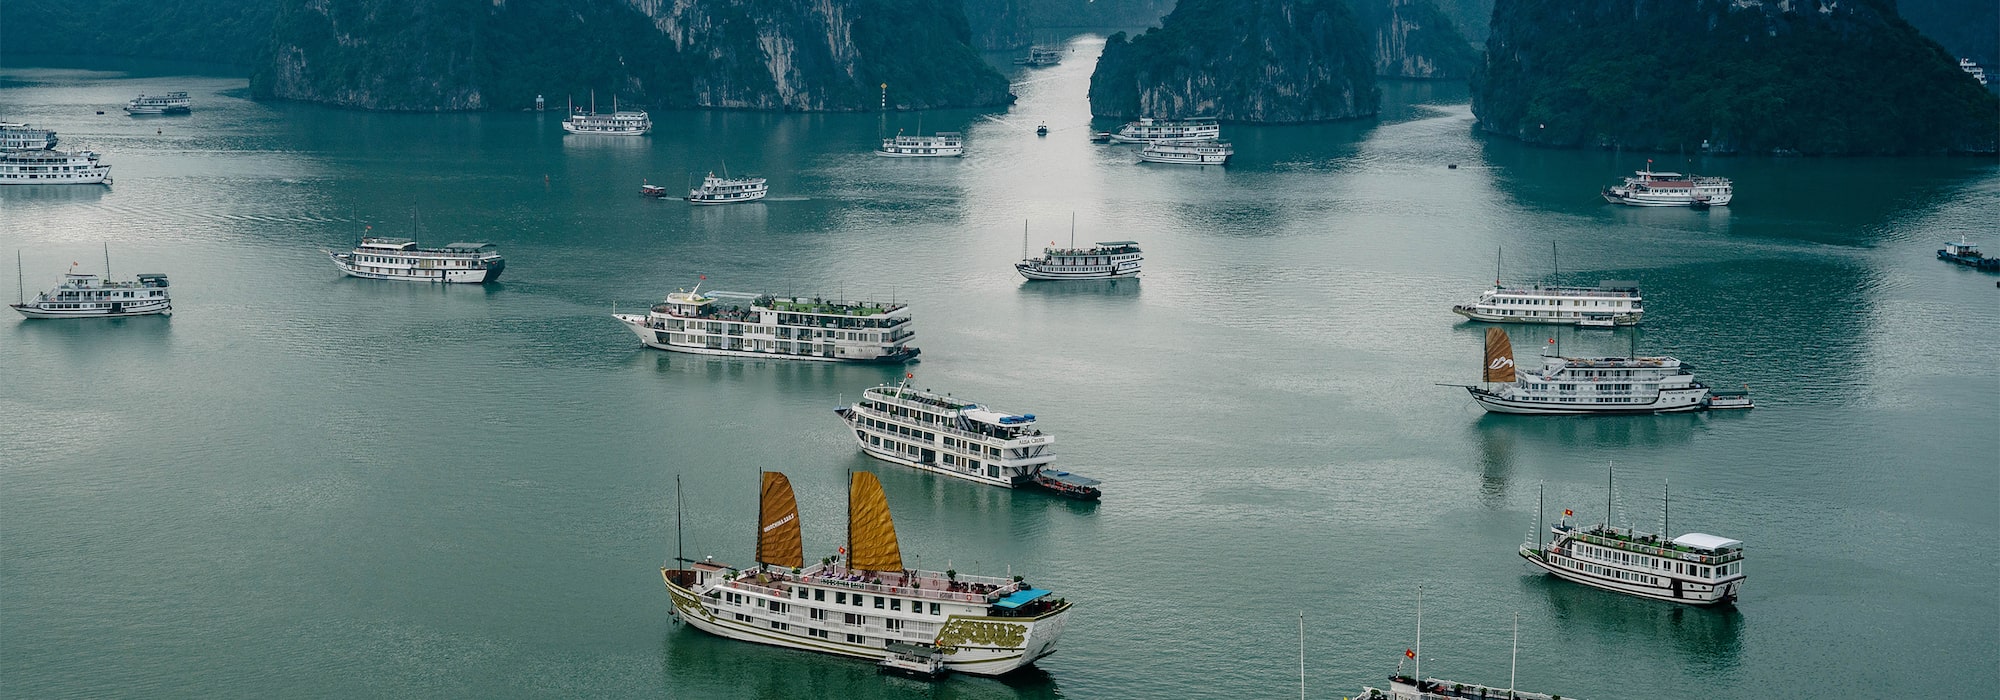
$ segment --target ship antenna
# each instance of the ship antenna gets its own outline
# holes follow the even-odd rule
[[[1030,259],[1029,228],[1029,221],[1024,218],[1024,231],[1023,238],[1022,259],[1026,260]]]
[[[1545,483],[1538,485],[1538,495],[1535,532],[1535,550],[1538,556],[1542,553],[1543,532],[1545,531],[1543,520],[1545,505]]]
[[[25,305],[24,276],[21,258],[21,251],[17,248],[17,304]]]
[[[1553,286],[1560,285],[1560,272],[1559,255],[1556,242],[1552,242],[1552,258],[1554,265],[1554,273],[1551,281]]]
[[[1501,280],[1502,276],[1501,268],[1502,262],[1502,255],[1504,246],[1496,247],[1496,266],[1495,285],[1497,289],[1502,286]]]
[[[1072,223],[1070,230],[1071,248],[1076,249],[1075,240],[1075,225],[1076,215],[1074,211],[1072,213]]]

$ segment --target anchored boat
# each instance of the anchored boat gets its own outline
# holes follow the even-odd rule
[[[1421,673],[1422,652],[1421,645],[1422,590],[1419,586],[1417,606],[1417,633],[1415,646],[1404,651],[1398,662],[1397,672],[1390,677],[1388,690],[1366,687],[1352,700],[1560,700],[1565,697],[1517,690],[1514,685],[1513,659],[1518,659],[1518,640],[1519,614],[1515,615],[1514,632],[1514,651],[1510,658],[1510,686],[1504,689],[1433,678],[1424,678]],[[1415,669],[1409,676],[1402,673],[1403,663],[1415,661]]]
[[[914,337],[908,305],[851,302],[714,291],[703,294],[697,285],[693,291],[676,291],[644,314],[612,314],[637,335],[644,345],[663,350],[695,354],[858,363],[901,363],[914,359],[921,351],[907,344]]]
[[[957,132],[940,132],[931,136],[916,136],[899,134],[892,138],[882,140],[881,145],[874,153],[879,156],[892,157],[959,157],[964,155],[965,149],[962,135]]]
[[[1054,476],[1054,437],[1038,430],[1034,414],[1011,414],[929,391],[910,388],[905,384],[870,387],[857,403],[834,410],[847,424],[861,450],[870,457],[960,479],[1009,488],[1039,486],[1063,496],[1097,498],[1097,481],[1076,475]],[[1048,483],[1039,477],[1049,471]]]
[[[1733,198],[1733,187],[1729,178],[1688,175],[1672,172],[1651,171],[1652,160],[1648,160],[1646,169],[1635,172],[1633,177],[1626,177],[1621,185],[1605,188],[1601,194],[1608,202],[1632,206],[1659,207],[1689,206],[1703,208],[1728,205]]]
[[[1033,68],[1053,66],[1061,63],[1063,53],[1062,49],[1037,46],[1031,48],[1028,56],[1014,60],[1015,64]]]
[[[1142,118],[1136,121],[1128,122],[1109,134],[1108,140],[1120,143],[1197,143],[1217,140],[1219,136],[1219,124],[1215,119],[1207,118],[1177,119],[1162,119]]]
[[[1536,566],[1565,580],[1636,597],[1701,606],[1725,605],[1737,600],[1745,576],[1742,568],[1743,542],[1703,533],[1688,533],[1669,538],[1666,532],[1669,497],[1664,491],[1662,502],[1662,535],[1609,526],[1611,474],[1607,472],[1606,521],[1587,529],[1572,523],[1573,511],[1565,508],[1562,519],[1547,530],[1554,540],[1544,546],[1541,537],[1542,504],[1539,495],[1535,543],[1521,545],[1519,555]]]
[[[124,109],[130,114],[154,114],[187,113],[191,111],[191,100],[187,92],[177,91],[161,95],[150,96],[142,94],[128,102]]]
[[[111,184],[110,166],[99,163],[99,154],[89,151],[24,150],[0,153],[0,185]]]
[[[1963,233],[1959,242],[1946,242],[1943,248],[1937,251],[1937,257],[1942,260],[1980,270],[1989,271],[2000,270],[2000,258],[1987,258],[1979,251],[1977,245],[1968,241]]]
[[[801,528],[795,497],[784,473],[764,472],[761,477],[756,566],[739,570],[707,558],[695,562],[677,554],[676,565],[660,568],[677,618],[711,634],[737,640],[876,661],[882,670],[931,677],[947,671],[986,675],[1002,675],[1054,653],[1072,604],[1025,582],[1021,576],[1002,578],[905,568],[886,496],[873,472],[853,472],[849,478],[847,543],[835,554],[810,565],[804,561]]]
[[[1142,147],[1138,157],[1143,162],[1170,164],[1205,165],[1224,165],[1233,154],[1233,146],[1226,142],[1185,143],[1181,142],[1152,142]]]
[[[617,98],[614,94],[614,112],[609,114],[595,113],[594,91],[592,91],[589,111],[580,110],[571,102],[569,115],[561,124],[566,132],[574,134],[591,134],[636,136],[648,133],[652,125],[649,114],[643,110],[624,111],[617,107]]]
[[[1489,326],[1486,333],[1486,362],[1482,377],[1484,384],[1463,386],[1477,403],[1488,412],[1551,415],[1661,413],[1708,409],[1709,387],[1694,380],[1691,367],[1672,357],[1577,357],[1544,356],[1540,370],[1516,372],[1511,343],[1503,329]]]
[[[0,150],[5,152],[18,151],[48,150],[53,148],[59,139],[53,130],[32,128],[28,123],[0,122]]]
[[[1510,287],[1498,284],[1482,293],[1477,302],[1452,306],[1452,311],[1471,320],[1494,323],[1562,324],[1589,327],[1633,326],[1639,323],[1643,314],[1641,293],[1635,281],[1605,280],[1594,287],[1552,286]]]
[[[1140,275],[1143,258],[1138,244],[1133,241],[1096,242],[1089,248],[1065,248],[1047,247],[1041,257],[1026,257],[1015,265],[1018,272],[1029,280],[1086,280],[1134,277]]]

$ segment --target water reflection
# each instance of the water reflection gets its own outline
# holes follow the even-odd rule
[[[1671,649],[1688,662],[1702,667],[1705,672],[1720,672],[1734,668],[1743,649],[1744,617],[1735,607],[1701,608],[1651,601],[1604,591],[1542,575],[1524,578],[1524,585],[1547,600],[1551,611],[1549,616],[1564,637],[1582,640],[1597,640],[1596,647],[1613,651],[1634,644]]]
[[[1139,295],[1141,287],[1139,277],[1125,279],[1091,280],[1022,281],[1018,288],[1024,296],[1049,298],[1092,297],[1119,299],[1132,299]]]
[[[107,185],[88,184],[90,185],[11,185],[0,187],[0,203],[26,205],[44,203],[73,204],[78,203],[95,203],[101,200],[110,189]]]
[[[928,682],[881,675],[871,661],[768,646],[715,637],[676,620],[664,632],[661,643],[661,673],[668,697],[848,698],[889,696],[971,700],[1062,697],[1054,675],[1032,666],[998,678],[954,674],[941,681]]]

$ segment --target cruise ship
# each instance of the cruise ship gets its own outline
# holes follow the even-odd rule
[[[0,153],[0,185],[111,184],[110,166],[99,162],[99,154],[89,151],[28,150]]]
[[[595,111],[593,90],[589,111],[581,110],[571,103],[569,116],[561,124],[566,132],[576,134],[622,135],[633,136],[648,134],[652,126],[648,113],[642,110],[626,111],[618,108],[615,95],[613,114],[600,114]]]
[[[1553,540],[1543,545],[1539,497],[1535,543],[1521,545],[1519,555],[1535,566],[1568,581],[1638,597],[1699,606],[1732,604],[1739,596],[1744,578],[1742,541],[1701,533],[1687,533],[1675,537],[1612,527],[1607,522],[1585,529],[1571,522],[1574,512],[1565,508],[1562,519],[1547,530]],[[1607,514],[1612,509],[1607,496]],[[1663,521],[1666,512],[1663,496]]]
[[[505,267],[505,261],[492,244],[480,242],[459,242],[436,249],[419,248],[413,239],[365,236],[351,252],[328,252],[329,257],[336,266],[349,276],[372,279],[475,284],[496,281]]]
[[[1036,46],[1030,48],[1029,55],[1023,58],[1015,59],[1014,64],[1033,68],[1053,66],[1061,63],[1063,53],[1061,49]]]
[[[160,95],[146,95],[142,94],[128,102],[124,110],[131,114],[154,114],[187,113],[191,111],[191,100],[186,92],[178,91]]]
[[[835,411],[846,422],[862,451],[871,457],[940,474],[1000,487],[1034,486],[1037,477],[1055,461],[1054,437],[1038,430],[1034,414],[1014,414],[993,410],[983,405],[901,385],[883,385],[866,390],[858,402]]]
[[[1199,165],[1224,165],[1233,154],[1233,146],[1226,142],[1155,142],[1144,145],[1138,155],[1140,161],[1153,163]]]
[[[1728,205],[1734,197],[1730,179],[1718,177],[1704,177],[1671,172],[1652,172],[1650,159],[1645,170],[1636,171],[1633,177],[1625,177],[1622,185],[1605,188],[1601,194],[1608,202],[1633,206],[1656,207],[1673,207],[1684,206],[1700,208]]]
[[[901,363],[914,359],[921,351],[908,345],[914,335],[908,305],[849,302],[713,291],[703,294],[698,284],[693,291],[676,291],[644,314],[613,314],[647,346],[668,351],[709,355],[858,363]]]
[[[1643,314],[1641,294],[1636,282],[1607,280],[1593,287],[1557,286],[1509,287],[1498,284],[1482,293],[1477,302],[1453,306],[1452,311],[1471,320],[1494,323],[1523,323],[1576,325],[1589,327],[1633,326],[1639,323]]]
[[[1014,265],[1018,272],[1029,280],[1086,280],[1134,277],[1140,275],[1143,258],[1138,243],[1131,241],[1096,242],[1090,248],[1045,248],[1043,256],[1026,258]]]
[[[1215,119],[1201,118],[1178,120],[1158,120],[1150,118],[1143,118],[1126,124],[1110,134],[1109,140],[1120,143],[1193,143],[1219,140],[1219,125]]]
[[[678,619],[707,633],[736,640],[874,661],[885,669],[918,669],[926,677],[948,672],[995,676],[1021,669],[1054,652],[1073,605],[1017,575],[1003,578],[906,567],[884,493],[874,473],[862,471],[849,475],[846,544],[817,562],[805,562],[796,496],[784,474],[765,471],[761,477],[755,565],[740,570],[706,557],[697,561],[680,556],[660,570]]]
[[[40,293],[31,301],[25,299],[9,306],[28,318],[39,319],[68,318],[105,318],[170,314],[172,310],[167,277],[161,274],[139,274],[133,282],[113,282],[94,274],[70,272],[53,290]]]
[[[1516,372],[1511,345],[1505,330],[1491,326],[1486,330],[1483,384],[1464,386],[1476,403],[1489,412],[1516,414],[1634,414],[1694,411],[1708,408],[1710,388],[1693,379],[1692,368],[1671,357],[1617,357],[1583,358],[1544,356],[1541,369]]]
[[[0,151],[8,152],[15,151],[48,150],[53,148],[58,140],[54,130],[32,128],[29,124],[13,122],[0,122]]]
[[[887,157],[959,157],[964,155],[965,150],[962,135],[957,132],[940,132],[932,136],[914,136],[899,134],[893,138],[883,139],[880,148],[875,151],[876,155]]]
[[[768,195],[768,186],[765,178],[746,178],[734,179],[717,176],[711,171],[698,188],[691,189],[686,197],[687,201],[696,204],[721,204],[751,202],[763,199]]]

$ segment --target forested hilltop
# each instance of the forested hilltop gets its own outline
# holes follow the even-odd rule
[[[1992,153],[2000,139],[2000,102],[1958,69],[1954,58],[1897,16],[1891,0],[1497,0],[1484,64],[1473,85],[1473,107],[1481,129],[1535,143],[1558,146],[1608,146],[1656,150],[1710,148],[1724,152],[1830,154]]]
[[[1380,102],[1367,38],[1345,0],[1182,0],[1158,27],[1130,39],[1122,32],[1109,37],[1092,77],[1089,94],[1093,115],[1108,117],[1173,117],[1206,116],[1229,121],[1267,123],[1325,121],[1374,115]]]

